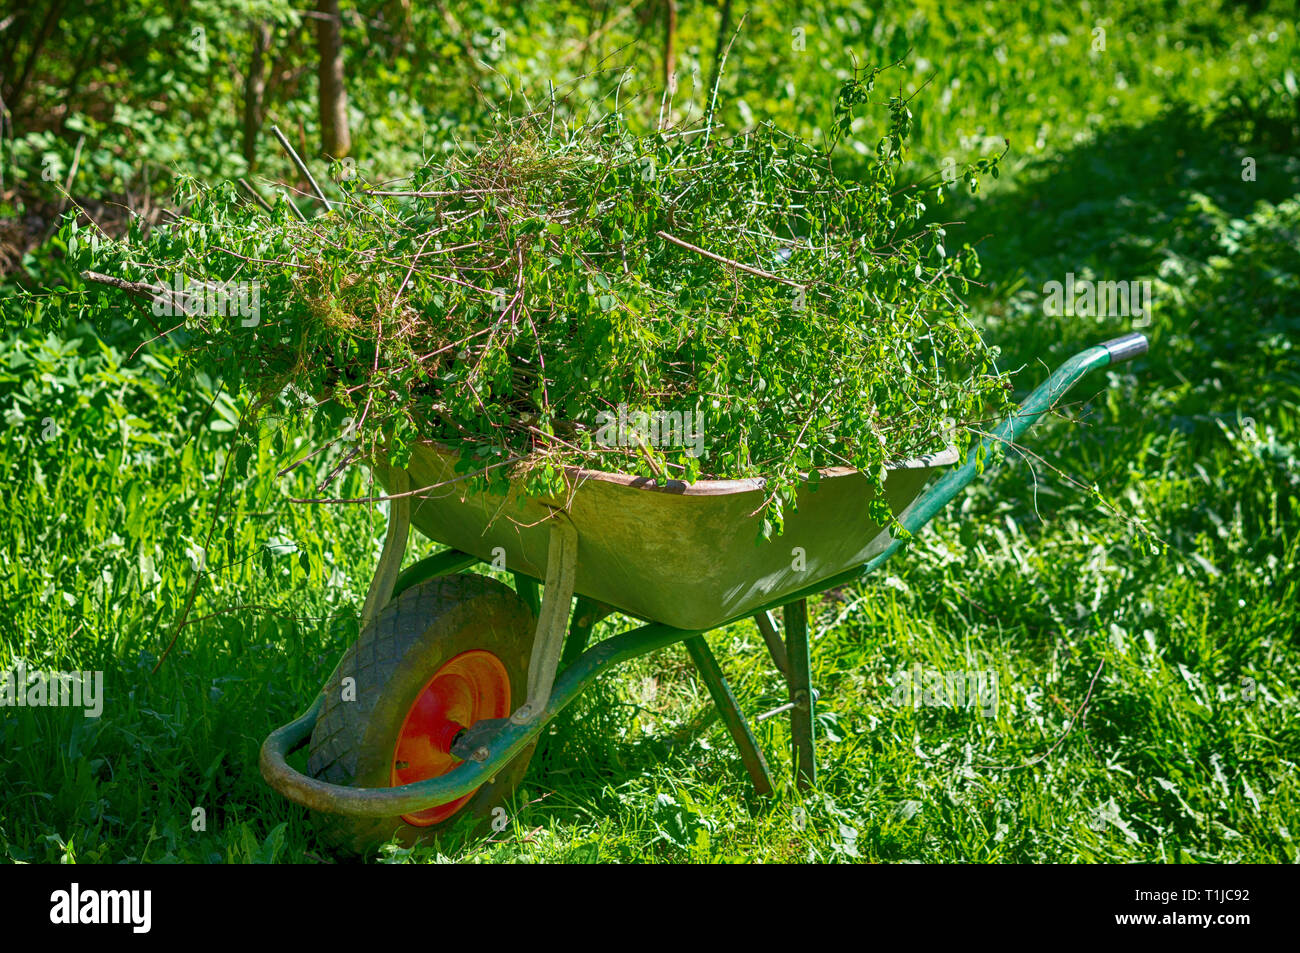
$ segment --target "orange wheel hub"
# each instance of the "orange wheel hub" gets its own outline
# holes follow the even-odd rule
[[[391,772],[391,785],[404,785],[444,775],[463,762],[449,753],[456,734],[480,720],[506,717],[510,712],[510,682],[504,667],[495,654],[482,650],[472,650],[457,655],[442,665],[418,695],[408,711],[396,743]],[[403,820],[414,826],[429,826],[445,820],[457,812],[473,796],[472,792],[456,800],[413,814],[403,815]]]

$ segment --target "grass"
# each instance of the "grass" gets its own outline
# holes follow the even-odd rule
[[[985,258],[979,317],[1026,389],[1072,351],[1123,332],[1127,320],[1045,317],[1038,290],[1068,273],[1155,282],[1151,354],[1085,382],[1066,405],[874,577],[811,605],[821,781],[803,796],[789,787],[789,733],[781,717],[759,722],[757,734],[784,786],[773,799],[757,798],[681,647],[635,661],[580,700],[546,734],[502,831],[485,839],[381,854],[389,862],[613,861],[1300,862],[1300,717],[1300,360],[1300,191],[1295,99],[1281,79],[1284,50],[1243,79],[1242,92],[1202,96],[1135,74],[1140,109],[1060,127],[983,202],[961,210]],[[137,342],[76,332],[54,340],[20,328],[1,346],[0,666],[104,671],[108,705],[98,721],[66,709],[6,709],[0,719],[0,856],[19,862],[249,862],[324,860],[306,812],[273,795],[255,771],[260,740],[300,710],[350,641],[382,535],[383,513],[362,508],[304,508],[287,503],[328,469],[309,465],[280,480],[275,465],[309,437],[265,433],[252,476],[216,500],[226,441],[240,411],[205,381],[169,382],[165,349],[127,360]],[[754,714],[786,700],[755,629],[741,623],[708,636],[745,710]],[[997,673],[997,712],[896,704],[898,674],[919,664],[924,671]],[[1046,46],[1031,83],[1059,121],[1092,115],[1098,92],[1071,79],[1053,85]],[[1256,26],[1234,12],[1202,65],[1225,84]],[[183,607],[199,550],[213,573],[189,625],[154,675]],[[1258,179],[1242,181],[1244,156],[1256,159]]]

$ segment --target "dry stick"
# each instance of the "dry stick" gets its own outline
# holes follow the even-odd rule
[[[797,447],[808,427],[824,403],[829,397],[831,392],[827,391],[810,412],[794,442],[794,446]],[[775,497],[778,491],[773,489],[773,493],[768,496],[759,506],[748,515],[752,518],[765,508]]]
[[[236,180],[249,196],[267,212],[271,212],[272,208],[269,203],[265,200],[245,178],[240,177]]]
[[[178,293],[170,289],[141,282],[135,282],[88,270],[81,272],[81,277],[88,281],[108,285],[133,294],[149,297],[156,301],[164,303],[181,314],[192,317],[202,317],[201,311],[191,310],[186,303],[187,293]],[[165,332],[150,317],[146,315],[160,338],[171,331]]]
[[[288,195],[282,191],[285,199],[293,214],[297,217],[299,221],[305,224],[308,222],[307,216],[302,212]]]
[[[643,457],[654,473],[657,480],[662,480],[664,476],[662,470],[654,458],[653,453],[640,433],[634,431],[632,435],[642,453]]]
[[[372,367],[372,373],[371,382],[378,374],[379,359],[383,338],[383,326],[381,318],[376,318],[375,326],[376,330],[375,352]],[[318,488],[318,492],[323,492],[333,481],[351,459],[359,452],[359,448],[352,448],[343,458],[338,465]],[[361,417],[357,422],[355,430],[359,431],[364,424],[374,396],[373,386],[369,391]],[[399,288],[398,298],[402,290]],[[394,305],[398,302],[395,298]]]
[[[483,328],[471,334],[460,340],[444,346],[415,359],[417,363],[421,363],[435,356],[439,355],[459,346],[467,343],[474,338],[478,337],[494,329],[495,325],[491,328]]]
[[[451,479],[404,492],[386,495],[357,498],[289,498],[291,503],[330,504],[373,503],[414,496],[475,477],[502,466],[507,466],[524,459],[523,455],[516,455]]]
[[[128,358],[128,362],[132,361],[138,354],[144,348],[155,341],[160,340],[169,334],[185,326],[185,321],[165,331],[161,332],[154,337],[143,341],[136,347]]]
[[[432,236],[432,231],[425,238],[402,281],[389,309],[395,312],[400,300],[402,294],[410,280],[420,257]],[[376,353],[376,362],[378,356]]]
[[[82,134],[78,139],[64,188],[64,194],[61,198],[57,208],[56,217],[61,216],[66,208],[72,186],[78,167],[86,135]]]
[[[171,303],[171,298],[162,296],[165,290],[142,282],[134,282],[88,270],[83,270],[80,276],[85,280],[110,286],[133,294]],[[160,338],[167,333],[154,321],[150,312],[146,310],[145,316]]]
[[[263,259],[246,256],[220,245],[214,245],[213,248],[223,253],[252,264],[274,265],[275,266],[300,270],[310,270],[310,266],[281,259]]]
[[[203,433],[217,402],[224,393],[224,383],[219,383],[203,415],[194,428],[187,436],[181,450],[188,448],[190,441],[196,438],[201,442]]]
[[[448,191],[376,190],[364,190],[364,194],[372,196],[411,197],[450,197],[477,194],[497,194],[509,191],[505,188],[479,188]]]
[[[1042,761],[1052,754],[1072,732],[1082,713],[1086,722],[1086,710],[1092,696],[1096,683],[1105,663],[1104,658],[1092,676],[1086,695],[1071,719],[1066,729],[1053,745],[1040,755],[1021,765],[1010,766],[998,765],[972,765],[973,768],[984,770],[994,770],[1011,771],[1024,769]]]
[[[1055,752],[1071,733],[1083,714],[1083,720],[1086,724],[1086,710],[1090,702],[1096,683],[1105,663],[1104,658],[1095,671],[1083,700],[1070,719],[1064,731],[1046,751],[1019,765],[1003,765],[977,764],[969,765],[970,769],[1005,771],[1016,771],[1025,769],[1041,762]],[[932,760],[955,767],[961,763],[953,759],[936,757]]]
[[[316,455],[328,449],[338,442],[340,438],[336,438],[326,443],[295,461],[283,469],[278,471],[276,477],[283,477]]]
[[[282,612],[279,607],[271,606],[255,603],[230,606],[188,620],[183,624],[186,626],[199,623],[216,617],[234,612],[245,611],[256,611],[266,613],[288,621],[301,622],[317,622],[326,621],[329,617],[296,616]]]
[[[797,282],[738,262],[724,257],[678,238],[661,230],[656,232],[659,237],[667,241],[721,263],[729,265],[734,268],[752,275],[776,281],[802,290],[805,286]]]
[[[539,370],[538,376],[543,394],[543,406],[549,408],[550,405],[549,394],[546,382],[546,367],[544,355],[544,351],[538,330],[531,314],[525,311],[525,315],[532,330],[537,347]],[[521,247],[518,254],[520,270],[517,286],[518,290],[513,301],[522,299],[524,291],[524,254]],[[487,352],[484,348],[484,357]],[[479,361],[481,365],[482,356]]]
[[[354,447],[347,451],[342,457],[336,465],[327,476],[318,488],[318,492],[323,492],[361,451],[360,447]]]
[[[89,281],[107,285],[133,294],[155,298],[159,298],[168,290],[142,282],[136,282],[84,269],[81,273],[82,278]]]
[[[315,193],[327,210],[332,210],[333,206],[302,159],[294,149],[277,125],[272,124],[272,131],[300,172],[305,177]]]
[[[306,223],[308,220],[305,215],[294,203],[288,193],[292,191],[300,195],[308,194],[289,186],[283,186],[278,189],[272,189],[285,199],[292,212],[301,222]]]
[[[1084,491],[1090,491],[1091,488],[1053,464],[1045,458],[1028,448],[1005,438],[996,438],[993,434],[984,432],[968,424],[968,429],[978,436],[998,439],[1000,443],[1012,448],[1025,459],[1031,458],[1056,474],[1066,483]],[[1169,542],[1144,526],[1141,520],[1126,515],[1107,500],[1099,499],[1099,504],[1116,517],[1139,530],[1148,534],[1165,546],[1172,546]],[[1049,410],[1055,411],[1055,406]]]

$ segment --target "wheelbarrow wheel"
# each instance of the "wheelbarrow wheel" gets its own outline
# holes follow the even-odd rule
[[[308,769],[313,777],[327,782],[367,788],[395,786],[445,774],[461,764],[447,750],[458,731],[480,720],[507,716],[523,702],[536,619],[529,608],[511,589],[481,574],[443,576],[407,590],[387,605],[346,653],[326,691],[324,704],[311,738]],[[410,815],[376,818],[323,812],[315,814],[322,839],[337,849],[364,854],[395,838],[406,846],[435,839],[452,830],[471,834],[488,822],[522,779],[536,744],[532,744],[480,788],[456,801]]]

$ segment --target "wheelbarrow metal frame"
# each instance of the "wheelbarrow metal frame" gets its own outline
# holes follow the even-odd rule
[[[651,622],[586,647],[594,624],[614,610],[584,597],[572,598],[572,586],[547,586],[538,607],[536,580],[516,573],[517,590],[548,620],[539,627],[534,657],[555,658],[554,633],[570,621],[557,676],[542,694],[531,677],[527,717],[498,720],[474,741],[474,755],[447,775],[397,787],[364,789],[326,783],[302,774],[288,764],[287,755],[308,742],[324,702],[323,690],[302,716],[271,733],[262,746],[259,766],[268,783],[287,798],[314,810],[368,816],[392,816],[418,812],[465,796],[496,775],[598,677],[618,664],[683,641],[737,747],[759,793],[774,789],[768,765],[703,633]],[[859,579],[877,569],[906,542],[897,537],[867,563],[721,623],[718,628],[747,617],[753,618],[789,688],[793,761],[797,786],[801,789],[815,783],[815,708],[807,617],[807,598]],[[1149,342],[1143,334],[1132,333],[1087,349],[1069,358],[1026,398],[1022,405],[969,452],[965,463],[944,474],[918,496],[897,519],[909,533],[915,534],[982,471],[989,451],[1012,442],[1031,427],[1089,372],[1145,354]],[[386,588],[390,598],[423,581],[469,568],[483,560],[451,549],[428,557],[395,574],[388,544],[405,546],[405,528],[390,526],[385,553],[367,599],[366,616],[376,612]],[[787,638],[782,642],[769,613],[782,608]],[[539,643],[548,632],[553,643],[543,648]],[[407,508],[393,507],[399,521]]]

